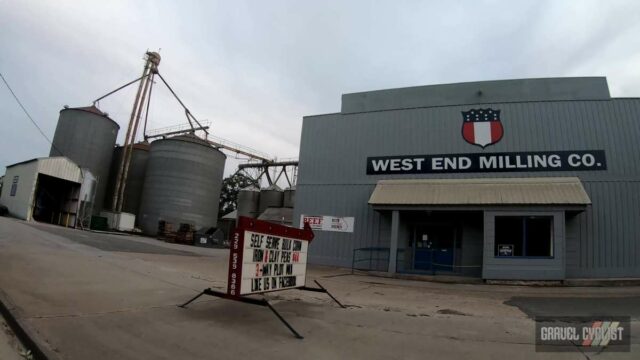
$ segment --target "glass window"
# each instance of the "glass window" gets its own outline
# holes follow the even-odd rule
[[[553,237],[552,230],[552,217],[527,217],[525,220],[526,229],[525,240],[526,241],[525,256],[541,256],[546,257],[553,256],[553,250],[552,241]]]
[[[495,256],[504,257],[553,257],[553,217],[549,216],[495,216]]]
[[[17,191],[17,187],[19,179],[19,176],[14,176],[11,188],[10,195],[11,196],[15,196]]]
[[[509,216],[501,216],[495,218],[495,234],[496,256],[523,256],[523,241],[522,241],[523,227],[523,222],[521,217]]]

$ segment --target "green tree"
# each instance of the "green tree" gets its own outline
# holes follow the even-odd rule
[[[255,181],[247,176],[239,173],[236,173],[224,179],[223,182],[220,196],[219,209],[219,217],[227,214],[233,211],[237,208],[237,198],[239,190],[248,186],[255,185]]]

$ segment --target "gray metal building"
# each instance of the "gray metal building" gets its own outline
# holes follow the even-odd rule
[[[309,252],[309,262],[343,266],[374,269],[385,271],[467,275],[492,279],[558,280],[573,278],[640,277],[640,160],[638,142],[640,138],[640,98],[611,98],[605,77],[509,80],[427,86],[366,92],[342,95],[342,112],[306,117],[303,121],[294,222],[298,226],[301,215],[322,215],[355,217],[354,232],[317,232]]]

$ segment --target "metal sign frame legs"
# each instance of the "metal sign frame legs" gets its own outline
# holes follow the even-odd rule
[[[304,337],[297,332],[269,302],[266,298],[257,299],[244,296],[234,296],[227,293],[208,288],[197,295],[185,303],[177,306],[184,308],[191,303],[204,295],[208,295],[230,300],[232,300],[254,305],[268,307],[275,315],[292,333],[297,339],[304,339]],[[325,293],[342,308],[346,308],[343,304],[338,301],[333,295],[316,280],[313,281],[320,287],[316,288],[304,286],[296,289],[299,290]]]

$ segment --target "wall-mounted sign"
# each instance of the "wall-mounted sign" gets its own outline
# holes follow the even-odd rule
[[[305,224],[309,224],[310,228],[314,230],[328,231],[341,232],[354,232],[354,224],[355,220],[354,217],[345,217],[323,216],[319,216],[301,215],[300,224],[301,229]]]
[[[502,244],[498,245],[498,255],[501,256],[513,256],[514,249],[514,245],[512,244]]]
[[[502,139],[504,131],[500,118],[501,111],[488,108],[486,109],[470,109],[472,110],[462,112],[463,121],[462,128],[462,135],[465,141],[473,145],[481,146],[484,150],[485,147],[496,143]]]
[[[230,245],[229,273],[227,293],[232,296],[237,296],[275,291],[300,287],[304,287],[305,283],[308,243],[313,239],[313,233],[309,227],[302,230],[245,217],[240,217]]]
[[[606,170],[607,168],[604,150],[578,150],[574,151],[520,152],[485,153],[455,154],[382,156],[378,157],[367,157],[367,175],[402,174],[466,173],[489,172],[529,172],[552,171],[587,171]]]

